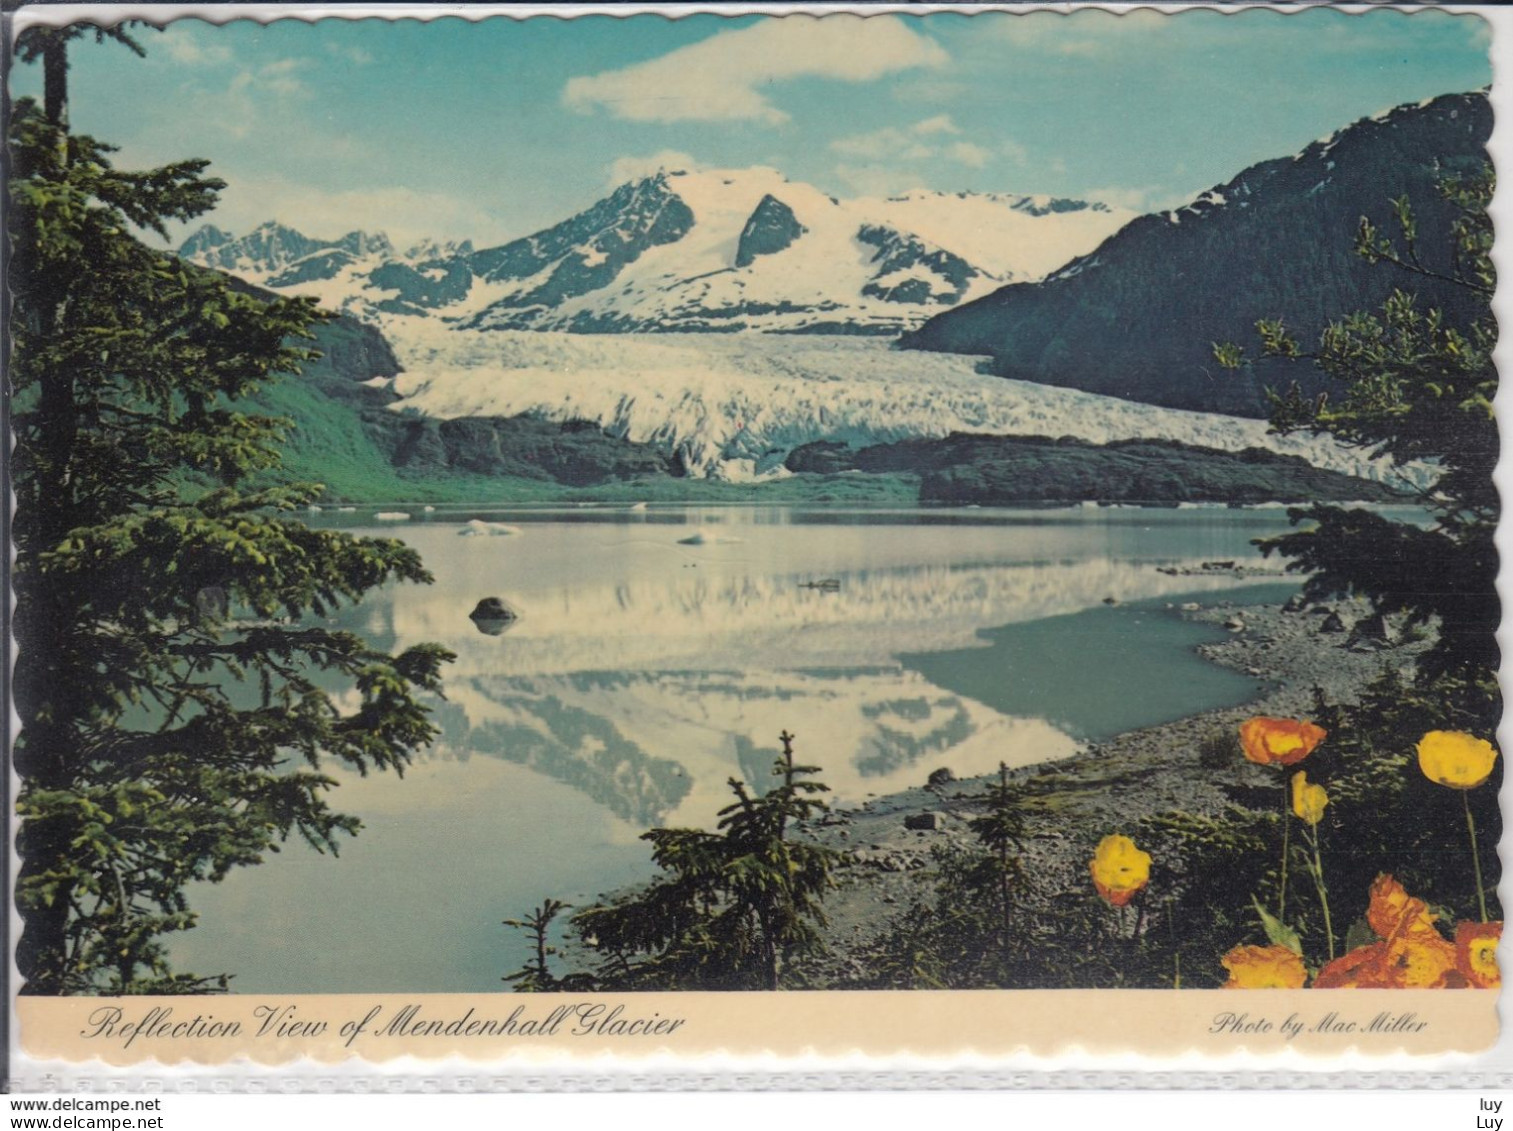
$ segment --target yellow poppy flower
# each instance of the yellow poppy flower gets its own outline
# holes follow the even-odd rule
[[[1291,780],[1293,813],[1310,826],[1316,826],[1320,821],[1329,802],[1328,794],[1321,785],[1308,783],[1304,771],[1296,771]]]
[[[1221,959],[1222,964],[1231,974],[1223,989],[1300,989],[1306,984],[1307,972],[1300,956],[1285,946],[1273,945],[1264,947],[1243,945],[1234,948]]]
[[[1417,745],[1419,764],[1422,771],[1430,780],[1451,788],[1469,790],[1482,784],[1491,776],[1498,753],[1489,742],[1461,732],[1445,731],[1433,731],[1424,735]]]
[[[1327,732],[1313,723],[1299,720],[1262,717],[1249,718],[1239,729],[1243,752],[1248,760],[1257,764],[1291,766],[1307,757],[1325,737]]]
[[[1407,940],[1390,948],[1395,960],[1396,975],[1395,988],[1458,988],[1463,984],[1457,976],[1456,957],[1453,945],[1439,937],[1419,941]]]
[[[1091,875],[1098,894],[1114,907],[1123,907],[1148,884],[1152,860],[1148,854],[1140,850],[1130,838],[1120,835],[1109,835],[1101,841],[1090,864]]]

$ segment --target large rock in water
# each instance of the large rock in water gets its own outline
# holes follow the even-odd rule
[[[519,612],[501,598],[497,597],[487,597],[479,601],[470,615],[471,619],[496,619],[511,620],[518,619]]]
[[[470,616],[476,627],[483,634],[496,636],[501,634],[519,619],[519,612],[512,606],[499,597],[487,597],[479,601]]]
[[[1493,119],[1487,97],[1477,93],[1444,96],[1362,120],[1294,155],[1255,165],[1175,211],[1144,216],[1128,224],[1096,249],[1037,283],[1016,284],[939,315],[899,340],[902,348],[988,355],[995,374],[1172,407],[1260,417],[1268,411],[1263,391],[1297,379],[1307,393],[1321,390],[1325,380],[1306,362],[1270,358],[1240,373],[1218,370],[1211,353],[1211,342],[1243,343],[1254,357],[1256,319],[1280,317],[1303,343],[1311,342],[1329,319],[1376,307],[1398,286],[1417,293],[1420,307],[1441,306],[1459,321],[1468,311],[1461,287],[1364,261],[1353,250],[1359,219],[1367,215],[1387,234],[1396,234],[1391,200],[1406,194],[1418,217],[1418,251],[1431,271],[1450,272],[1448,231],[1455,214],[1437,191],[1440,178],[1481,169]]]

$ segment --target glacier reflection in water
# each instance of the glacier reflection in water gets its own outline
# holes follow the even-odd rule
[[[977,653],[991,666],[998,651],[980,632],[1149,599],[1220,590],[1240,583],[1231,575],[1168,576],[1156,566],[1194,567],[1206,559],[1258,560],[1249,539],[1285,528],[1279,511],[1109,511],[960,513],[906,512],[852,522],[781,510],[685,508],[636,512],[500,515],[523,528],[515,538],[459,538],[457,522],[429,521],[396,532],[421,552],[437,583],[387,589],[336,619],[389,649],[433,639],[456,651],[435,716],[443,736],[405,779],[339,774],[334,803],[367,826],[334,863],[299,847],[192,894],[202,925],[175,943],[177,962],[199,973],[235,971],[240,991],[499,991],[523,944],[497,925],[548,895],[578,902],[650,872],[639,833],[653,824],[711,825],[733,775],[762,785],[785,727],[842,803],[921,784],[939,766],[963,777],[1073,754],[1079,698],[1130,694],[1129,674],[1102,670],[1096,655],[1073,667],[1083,678],[1053,710],[1007,713],[993,706],[992,670],[949,679]],[[521,613],[507,633],[481,634],[467,616],[482,597],[501,596]],[[934,683],[903,655],[951,654]],[[1166,617],[1144,617],[1156,649]],[[1056,633],[1038,636],[1036,648],[1057,649]],[[1208,707],[1201,689],[1183,711]],[[693,528],[706,532],[699,545],[682,543]]]

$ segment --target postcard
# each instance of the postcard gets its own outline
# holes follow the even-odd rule
[[[460,1064],[506,1073],[556,1066],[830,1058],[957,1064],[1449,1064],[1498,1041],[1500,815],[1493,181],[1493,13],[1185,8],[814,10],[128,8],[46,5],[12,17],[8,183],[13,594],[15,1079],[24,1089],[45,1067],[100,1081],[122,1072]]]

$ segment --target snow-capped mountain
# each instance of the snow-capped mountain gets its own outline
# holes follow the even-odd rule
[[[666,171],[622,188],[597,206],[547,231],[475,258],[485,279],[504,291],[466,324],[477,328],[612,331],[761,329],[818,331],[867,329],[890,333],[1012,280],[1040,278],[1083,250],[1090,250],[1131,217],[1102,205],[1026,197],[916,194],[892,200],[837,200],[806,184],[788,181],[772,169],[736,171]]]
[[[395,317],[438,317],[460,330],[562,330],[574,332],[776,331],[897,333],[945,309],[1013,282],[1039,279],[1101,243],[1134,215],[1102,204],[1045,197],[919,191],[895,198],[840,200],[767,168],[718,171],[667,170],[621,186],[586,210],[536,234],[490,249],[426,241],[400,254],[384,236],[355,232],[333,241],[315,240],[272,222],[239,239],[211,226],[199,230],[179,249],[182,257],[282,292],[311,294],[328,306],[384,323]]]
[[[199,229],[178,249],[182,258],[231,273],[272,288],[280,289],[316,280],[333,278],[347,268],[394,256],[394,251],[386,235],[354,231],[334,241],[313,239],[271,220],[240,239],[210,224]]]

